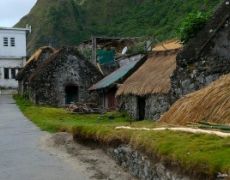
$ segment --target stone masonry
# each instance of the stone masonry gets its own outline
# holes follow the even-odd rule
[[[65,89],[69,86],[73,86],[78,88],[78,102],[84,102],[82,103],[91,102],[97,102],[97,97],[94,93],[89,93],[88,89],[91,85],[100,80],[102,76],[95,66],[81,56],[75,48],[69,48],[65,47],[67,48],[63,48],[54,54],[40,67],[37,70],[30,78],[30,99],[38,104],[46,104],[56,106],[65,106],[66,94]]]

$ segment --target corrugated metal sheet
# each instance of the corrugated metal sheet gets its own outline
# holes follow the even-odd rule
[[[121,67],[97,83],[92,86],[89,90],[97,90],[106,88],[112,86],[113,84],[118,83],[118,81],[125,77],[138,63],[139,61],[140,63],[140,59],[129,63],[128,64]]]

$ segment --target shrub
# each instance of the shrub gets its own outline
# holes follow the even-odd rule
[[[178,29],[178,34],[181,40],[184,44],[188,42],[191,38],[195,37],[197,34],[205,25],[210,16],[209,17],[209,13],[205,13],[198,11],[199,12],[194,12],[189,14],[182,22]]]

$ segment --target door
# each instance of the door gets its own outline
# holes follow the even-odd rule
[[[79,93],[78,86],[74,86],[70,85],[72,86],[66,86],[65,91],[65,103],[68,104],[74,103],[78,102],[79,97]]]
[[[138,97],[138,106],[139,118],[137,119],[142,120],[146,119],[145,118],[145,113],[146,99],[145,97]]]
[[[107,107],[106,108],[110,110],[115,110],[116,108],[117,103],[116,100],[115,93],[116,95],[116,89],[110,89],[112,90],[108,91],[106,96],[107,98]]]

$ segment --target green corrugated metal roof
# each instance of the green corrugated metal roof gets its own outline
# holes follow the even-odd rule
[[[89,90],[97,90],[106,88],[116,83],[129,73],[138,63],[141,60],[137,60],[137,61],[130,62],[127,64],[121,67],[97,83],[92,86]]]

